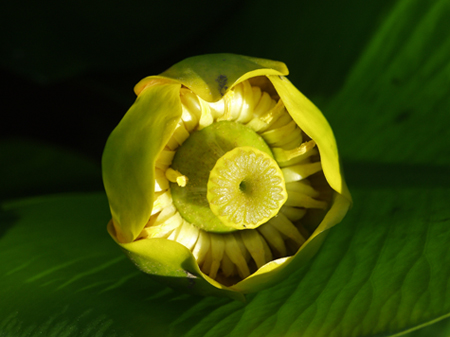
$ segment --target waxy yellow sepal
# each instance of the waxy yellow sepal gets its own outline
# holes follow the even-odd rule
[[[135,102],[109,137],[105,147],[102,159],[102,171],[104,184],[109,203],[118,242],[132,242],[138,237],[148,220],[152,209],[154,192],[155,176],[155,163],[157,157],[164,147],[174,130],[181,116],[181,103],[179,97],[180,84],[174,83],[161,83],[155,82],[146,87],[137,98]]]

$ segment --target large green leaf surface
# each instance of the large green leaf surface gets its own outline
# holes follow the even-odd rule
[[[427,326],[423,328],[416,330],[413,331],[403,336],[408,337],[428,337],[432,336],[441,337],[445,337],[450,336],[450,318],[446,318],[435,323]]]
[[[183,296],[176,295],[171,298],[172,303],[179,303],[174,307],[164,301],[164,292],[158,295],[158,290],[163,289],[151,282],[131,265],[106,235],[104,226],[109,217],[106,200],[103,195],[61,196],[57,195],[49,198],[25,200],[7,208],[1,215],[7,228],[3,227],[0,250],[2,255],[1,274],[2,321],[0,331],[6,336],[32,336],[40,334],[47,336],[92,336],[96,335],[113,336],[134,335],[139,332],[152,330],[155,335],[161,335],[163,327],[170,323],[169,309],[173,316],[180,312],[185,305]],[[161,306],[155,306],[160,300],[165,303],[166,313]],[[154,324],[146,325],[150,320],[160,322],[159,327]]]
[[[449,93],[450,81],[450,32],[450,1],[446,0],[431,1],[413,0],[398,1],[398,2],[375,35],[348,77],[343,88],[324,108],[332,125],[337,125],[336,132],[338,137],[341,153],[345,158],[360,162],[383,163],[401,163],[409,165],[429,165],[446,166],[450,165],[449,128],[450,97]]]
[[[109,217],[107,203],[103,194],[54,196],[17,201],[5,205],[2,214],[2,236],[0,240],[0,293],[2,300],[0,311],[0,331],[6,336],[32,336],[40,334],[47,336],[313,336],[372,336],[392,334],[445,317],[450,311],[450,267],[450,213],[446,201],[450,196],[450,190],[410,188],[396,191],[390,189],[354,190],[357,203],[344,223],[332,230],[318,255],[309,263],[276,287],[249,296],[246,304],[226,299],[204,298],[180,294],[156,283],[147,276],[135,269],[105,233],[104,227]]]

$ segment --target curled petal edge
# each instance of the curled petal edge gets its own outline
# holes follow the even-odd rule
[[[113,131],[107,141],[102,159],[102,170],[104,185],[109,202],[117,238],[121,242],[131,242],[137,238],[148,221],[153,205],[155,177],[155,161],[169,139],[181,117],[182,110],[179,94],[181,85],[177,83],[162,83],[155,81],[144,89],[118,125]]]
[[[326,119],[317,107],[308,99],[286,78],[282,76],[268,76],[269,80],[271,81],[289,113],[297,124],[310,138],[314,140],[318,147],[320,152],[322,167],[325,176],[332,189],[345,197],[351,205],[352,199],[345,181],[333,132]]]

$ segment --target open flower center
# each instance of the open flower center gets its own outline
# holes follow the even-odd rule
[[[306,218],[313,218],[327,207],[327,203],[315,176],[321,175],[321,166],[318,152],[314,141],[308,138],[293,120],[278,97],[262,90],[256,81],[244,81],[233,88],[219,102],[209,103],[203,100],[186,88],[181,89],[182,116],[172,136],[156,161],[155,180],[155,199],[151,216],[139,239],[164,238],[179,242],[192,252],[201,270],[210,277],[225,285],[231,285],[248,276],[275,259],[295,254],[315,228]]]
[[[272,167],[278,167],[276,163],[272,158],[272,152],[261,136],[252,130],[239,123],[231,121],[219,121],[193,133],[177,150],[170,168],[183,175],[189,181],[183,186],[178,183],[179,175],[176,182],[169,176],[171,194],[174,204],[183,218],[200,229],[210,232],[223,233],[245,228],[242,222],[238,225],[232,222],[224,221],[225,217],[217,213],[219,207],[223,213],[223,201],[231,197],[230,183],[240,183],[239,177],[249,177],[255,169],[255,163],[251,163],[242,156],[237,155],[233,151],[236,147],[251,148],[267,158],[273,162]],[[222,191],[220,199],[214,198],[213,204],[211,200],[213,193],[207,198],[207,187],[211,180],[216,180],[214,191]],[[248,214],[254,211],[249,207],[245,207]],[[256,204],[258,197],[256,194],[252,198]],[[232,211],[236,215],[240,212]],[[230,207],[225,208],[230,212]],[[283,178],[280,170],[279,175]]]

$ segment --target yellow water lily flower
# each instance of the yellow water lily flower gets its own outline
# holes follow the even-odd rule
[[[333,133],[322,113],[284,77],[289,73],[282,62],[230,54],[213,54],[189,58],[175,65],[160,75],[144,78],[135,87],[137,100],[111,134],[105,148],[102,162],[104,183],[112,215],[108,228],[110,235],[141,270],[158,278],[170,286],[205,295],[227,296],[243,300],[243,294],[261,290],[278,282],[313,256],[319,247],[327,230],[341,221],[351,204],[351,197],[344,180]]]

